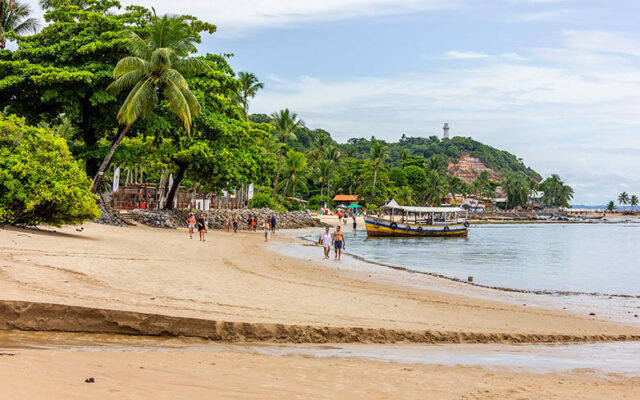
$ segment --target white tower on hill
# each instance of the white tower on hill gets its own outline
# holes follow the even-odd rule
[[[443,138],[449,139],[449,125],[448,123],[444,123],[443,130],[444,133]]]

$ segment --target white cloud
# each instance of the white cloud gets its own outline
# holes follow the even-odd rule
[[[640,43],[622,35],[617,33],[602,31],[587,31],[565,30],[563,33],[565,37],[565,42],[568,48],[590,51],[602,53],[615,53],[634,56],[640,56]]]
[[[343,141],[350,137],[376,137],[396,140],[401,134],[426,136],[440,133],[442,122],[449,121],[455,135],[468,136],[518,154],[543,174],[559,173],[576,187],[576,202],[592,203],[603,202],[621,190],[629,190],[629,185],[638,185],[637,162],[640,146],[640,66],[625,57],[600,53],[600,46],[592,46],[590,50],[576,41],[567,41],[566,46],[558,48],[530,49],[526,56],[511,57],[477,52],[446,52],[451,57],[466,60],[461,65],[427,73],[414,73],[383,77],[357,77],[332,80],[323,80],[308,76],[271,83],[254,101],[251,108],[257,112],[270,112],[286,106],[296,111],[312,126],[326,129]],[[629,40],[624,47],[624,54],[631,54],[635,42]]]
[[[444,53],[444,57],[451,59],[476,59],[489,58],[490,56],[485,53],[476,52],[472,51],[448,51]]]

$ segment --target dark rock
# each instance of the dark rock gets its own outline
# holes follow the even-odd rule
[[[83,382],[88,383],[94,383],[95,381],[93,377],[92,377],[85,379],[85,381]]]
[[[92,222],[107,225],[118,226],[123,227],[131,225],[130,223],[123,218],[119,211],[110,207],[105,205],[99,206],[101,212],[101,216]]]

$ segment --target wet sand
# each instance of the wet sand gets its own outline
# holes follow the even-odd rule
[[[0,325],[5,329],[124,333],[131,335],[159,335],[162,342],[172,335],[203,337],[228,342],[335,343],[339,342],[524,343],[638,340],[639,326],[609,321],[606,315],[594,316],[498,301],[488,290],[469,287],[462,291],[424,289],[428,286],[449,288],[452,283],[431,277],[411,277],[409,286],[345,260],[342,264],[287,256],[271,249],[294,244],[282,235],[266,244],[260,234],[211,232],[206,243],[188,239],[187,232],[140,227],[118,228],[89,224],[80,232],[69,226],[53,233],[0,228]],[[580,368],[561,371],[515,370],[486,366],[432,365],[331,356],[325,359],[301,352],[269,354],[234,349],[210,351],[203,347],[167,350],[161,345],[144,351],[129,348],[133,336],[105,335],[121,344],[97,348],[68,349],[71,338],[46,339],[41,349],[0,344],[0,399],[156,398],[160,399],[207,398],[252,399],[287,398],[329,398],[538,399],[542,398],[631,399],[640,398],[640,371],[622,374]],[[88,377],[95,377],[95,383],[83,383]],[[402,352],[413,354],[413,349],[402,348]]]

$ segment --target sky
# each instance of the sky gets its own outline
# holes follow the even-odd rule
[[[339,143],[356,136],[397,141],[402,134],[425,137],[442,134],[442,123],[449,122],[451,136],[466,136],[515,154],[545,177],[555,172],[575,189],[573,204],[603,204],[625,191],[640,195],[640,4],[637,0],[225,0],[211,1],[123,0],[123,5],[132,3],[155,7],[158,13],[190,14],[219,26],[216,34],[204,38],[200,52],[235,54],[230,60],[233,70],[254,72],[266,87],[250,102],[250,112],[269,113],[288,107],[312,128],[326,129]],[[26,0],[36,8],[37,0]]]

